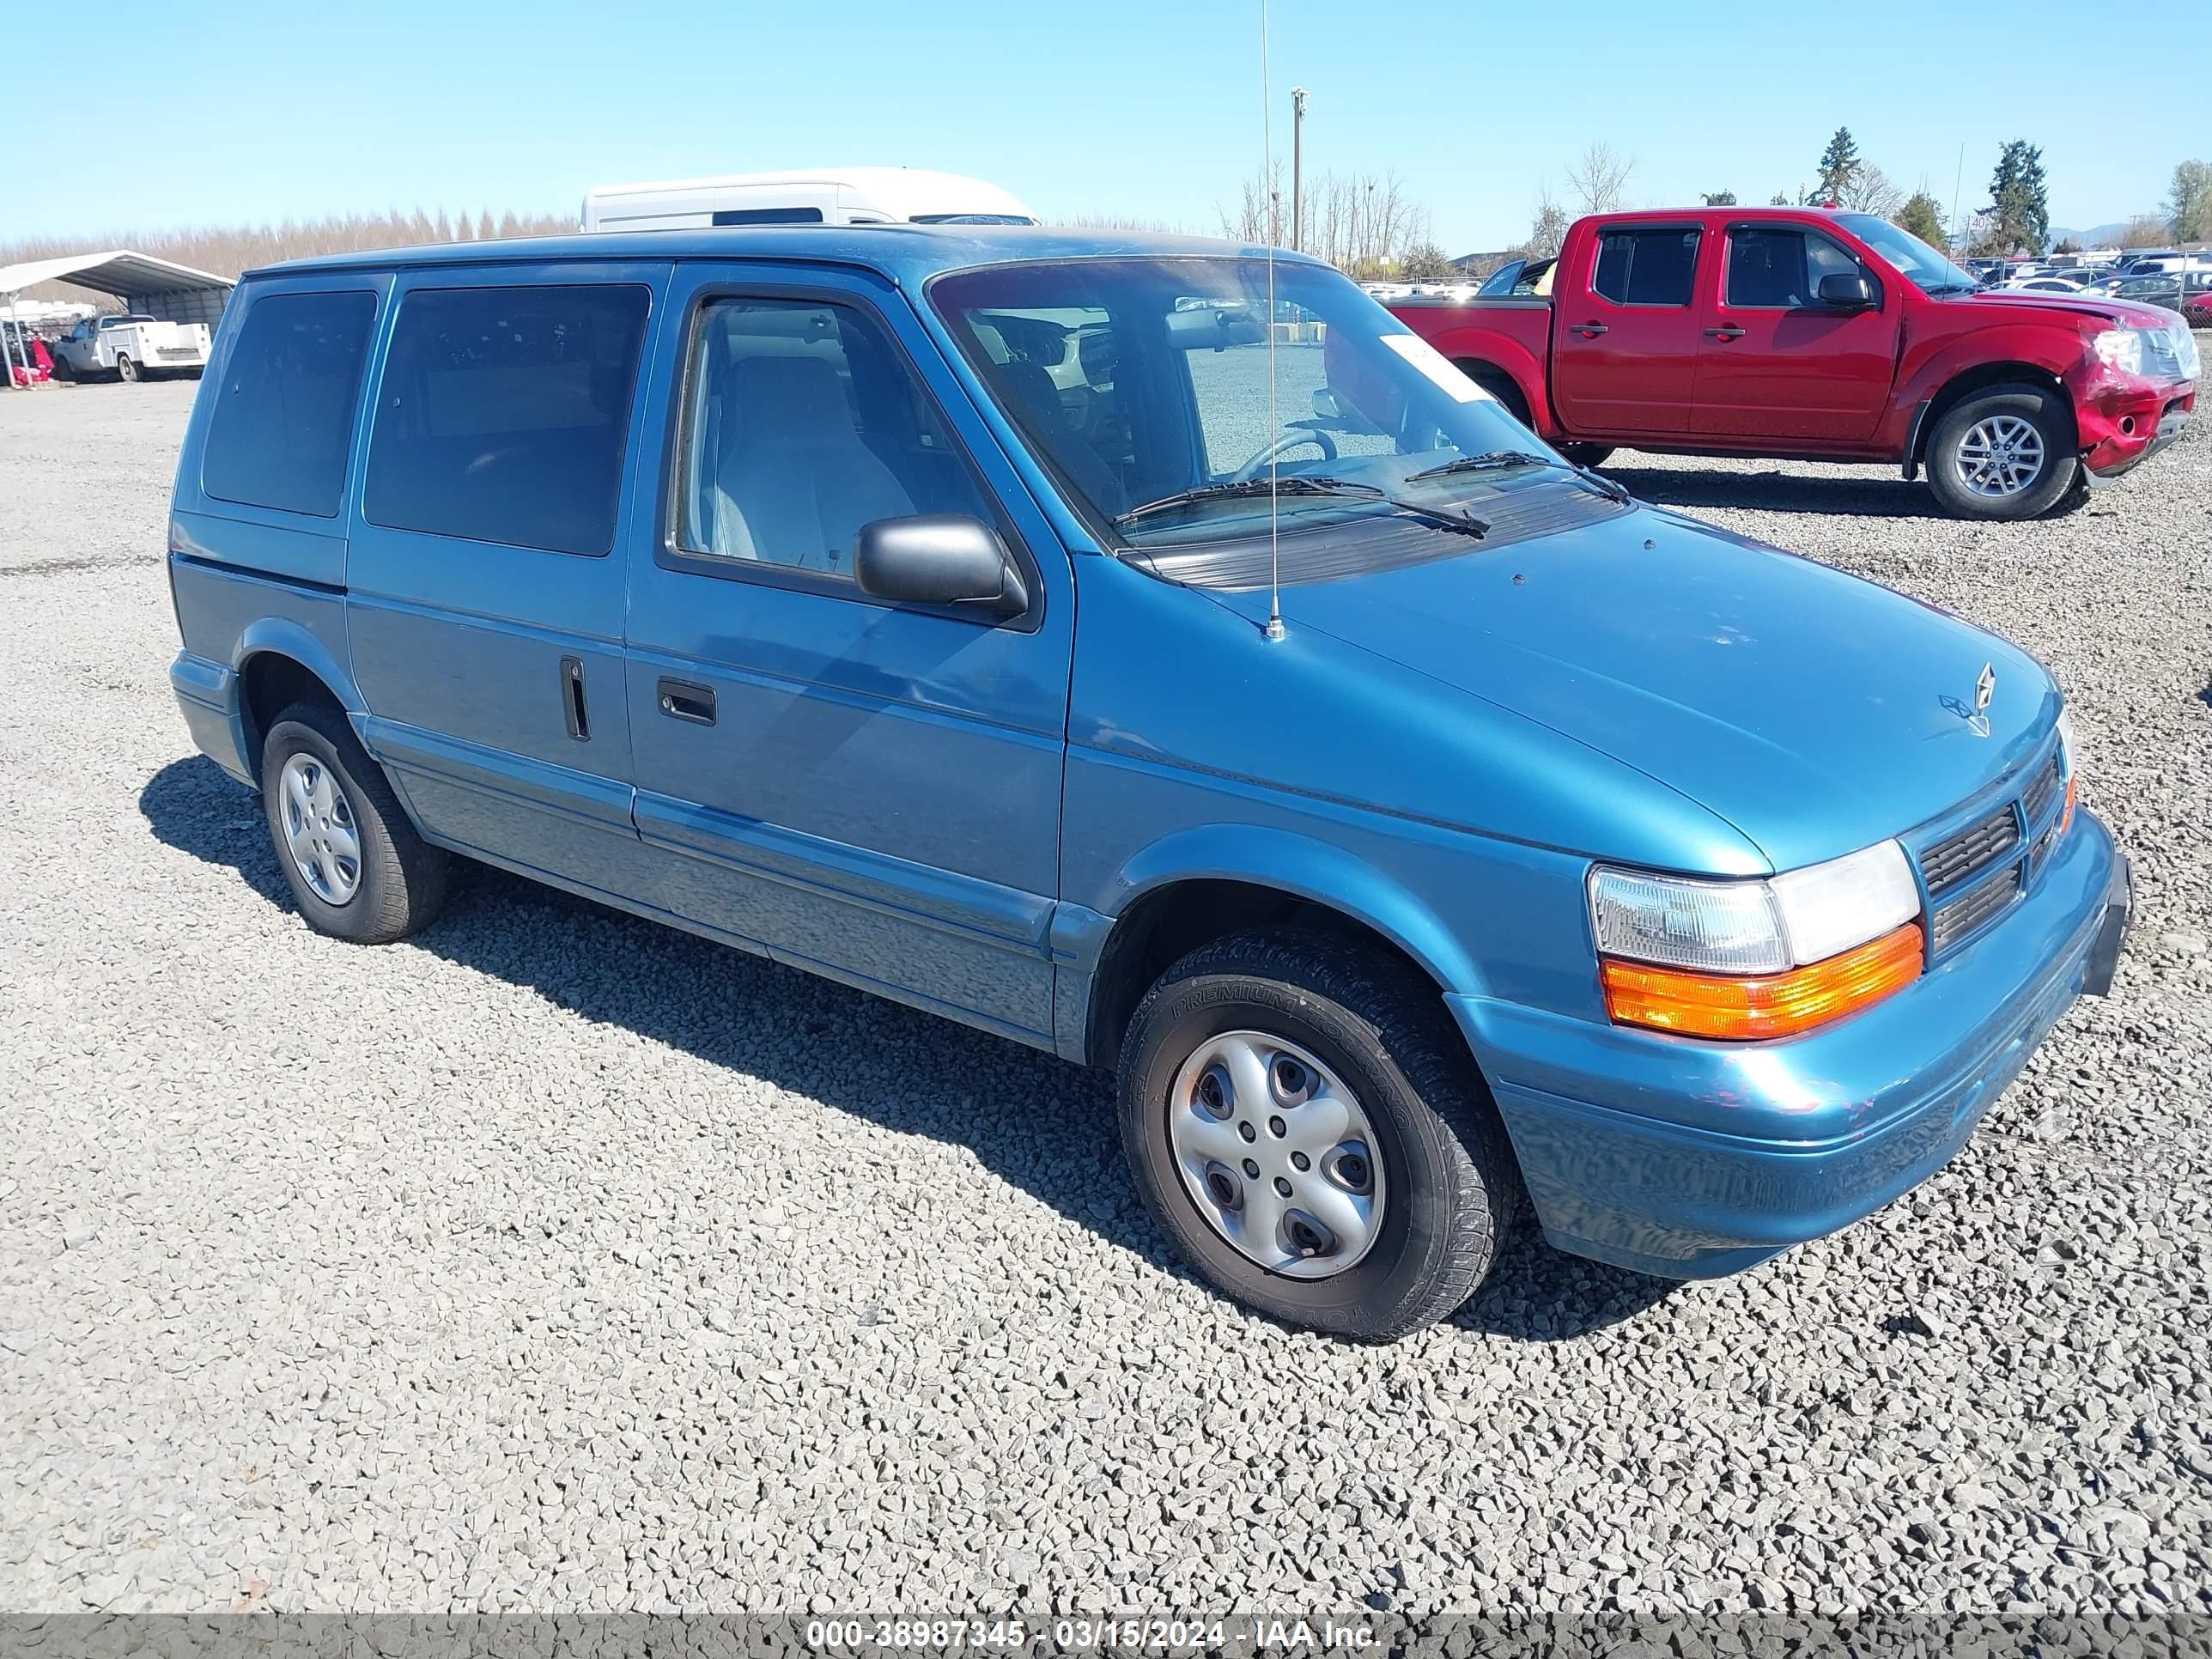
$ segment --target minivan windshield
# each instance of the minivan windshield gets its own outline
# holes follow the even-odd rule
[[[1918,238],[1877,215],[1847,211],[1836,216],[1837,222],[1852,232],[1923,292],[1932,296],[1977,291],[1984,286],[1980,280]]]
[[[1271,466],[1282,523],[1408,515],[1448,534],[1480,510],[1477,498],[1535,472],[1569,473],[1564,463],[1484,392],[1337,270],[1303,262],[1277,262],[1271,312],[1267,261],[1247,258],[1077,259],[981,268],[937,277],[927,294],[1004,411],[1062,479],[1122,541],[1135,547],[1267,535]]]

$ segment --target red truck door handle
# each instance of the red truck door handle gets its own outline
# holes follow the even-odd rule
[[[1607,325],[1595,322],[1587,322],[1582,325],[1575,325],[1571,331],[1588,339],[1593,339],[1607,332]]]
[[[1706,328],[1704,331],[1706,337],[1725,341],[1732,341],[1741,337],[1746,331],[1743,328],[1734,325]]]

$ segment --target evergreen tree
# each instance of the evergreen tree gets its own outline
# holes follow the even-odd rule
[[[2020,251],[2039,255],[2045,251],[2049,238],[2047,187],[2039,149],[2021,138],[2005,142],[1992,178],[1990,210],[1994,221],[1985,243],[1990,252],[2006,255]]]
[[[2175,240],[2185,243],[2212,240],[2212,163],[2193,159],[2176,164],[2166,207],[2169,228]]]
[[[1838,127],[1820,156],[1819,180],[1813,205],[1841,201],[1863,165],[1848,127]]]
[[[1941,205],[1928,191],[1923,190],[1915,192],[1898,211],[1893,222],[1935,247],[1942,248],[1947,239]]]

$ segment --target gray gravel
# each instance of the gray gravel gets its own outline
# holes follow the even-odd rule
[[[1523,1245],[1458,1321],[1382,1352],[1285,1333],[1220,1304],[1172,1265],[1127,1194],[1103,1080],[1034,1054],[485,872],[419,941],[368,951],[316,937],[289,910],[252,800],[190,750],[164,678],[176,637],[160,564],[167,487],[191,385],[0,396],[0,1608],[1019,1608],[1705,1607],[2212,1610],[2212,1308],[2206,1288],[2212,922],[2212,444],[2200,436],[2071,517],[2016,528],[1960,526],[1881,471],[1621,459],[1634,489],[1883,580],[2002,629],[2051,662],[2075,702],[2094,804],[2136,859],[2141,921],[2113,998],[2075,1008],[1954,1167],[1869,1222],[1732,1281],[1672,1289]]]

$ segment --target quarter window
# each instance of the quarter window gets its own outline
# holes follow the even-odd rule
[[[337,516],[343,494],[360,381],[377,301],[369,291],[351,290],[265,295],[253,301],[229,356],[202,462],[202,484],[207,495],[221,501],[325,518]],[[89,324],[79,334],[89,338]]]
[[[993,522],[976,483],[939,423],[933,406],[881,324],[856,308],[836,303],[763,299],[717,301],[703,309],[691,342],[677,536],[682,551],[849,580],[856,533],[868,522],[920,514],[956,514]]]
[[[368,464],[363,510],[369,521],[386,527],[580,555],[605,555],[612,546],[631,403],[651,292],[641,285],[596,285],[416,290],[404,299],[393,327]]]
[[[1693,228],[1638,228],[1609,231],[1601,235],[1594,290],[1615,304],[1686,307],[1691,301],[1701,232]]]

